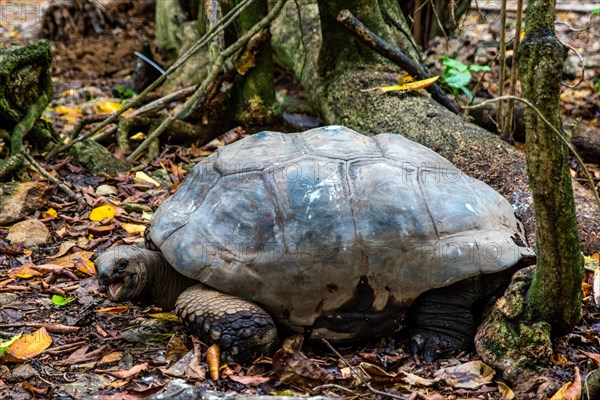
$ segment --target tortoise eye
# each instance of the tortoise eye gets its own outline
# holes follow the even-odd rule
[[[117,271],[117,272],[121,273],[124,272],[128,265],[128,260],[126,259],[122,259],[118,262]]]

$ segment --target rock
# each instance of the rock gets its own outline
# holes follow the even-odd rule
[[[106,174],[111,176],[115,176],[119,174],[127,171],[132,168],[131,164],[123,160],[115,158],[108,150],[98,143],[90,140],[84,140],[84,141],[74,144],[69,151],[69,154],[74,157],[77,162],[85,167],[91,172],[95,174]]]
[[[44,224],[37,220],[27,220],[17,223],[11,227],[7,236],[7,240],[13,244],[18,244],[27,248],[36,248],[42,245],[47,244],[50,240],[50,233],[48,229]]]
[[[96,188],[95,193],[98,196],[113,196],[111,195],[117,196],[118,192],[117,188],[111,185],[101,185]]]
[[[0,183],[0,225],[7,225],[23,219],[28,215],[43,207],[45,203],[45,195],[51,187],[43,182],[27,182],[25,183]]]

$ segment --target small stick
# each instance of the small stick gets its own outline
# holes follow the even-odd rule
[[[421,66],[400,50],[385,41],[370,30],[348,10],[344,8],[338,15],[337,20],[341,23],[352,33],[370,48],[399,66],[416,79],[422,80],[433,76]],[[456,114],[460,114],[460,110],[444,93],[438,84],[434,83],[425,89],[430,92],[433,98],[447,109]]]

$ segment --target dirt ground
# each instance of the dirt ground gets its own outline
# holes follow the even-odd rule
[[[590,294],[593,271],[585,272],[583,321],[568,335],[556,340],[554,359],[510,389],[479,363],[476,354],[464,354],[454,358],[428,363],[410,356],[405,332],[352,347],[303,344],[301,351],[298,337],[286,342],[287,350],[274,361],[264,357],[249,367],[234,365],[217,366],[206,347],[189,337],[173,315],[144,304],[115,305],[100,294],[93,273],[93,254],[114,244],[141,241],[143,228],[156,207],[179,186],[187,167],[216,148],[244,136],[242,131],[235,129],[205,147],[164,145],[160,156],[144,171],[147,175],[132,173],[112,177],[93,175],[67,158],[60,157],[45,167],[84,199],[83,207],[55,187],[50,189],[47,203],[27,218],[36,218],[47,227],[51,240],[38,248],[11,244],[7,237],[13,224],[0,227],[0,350],[21,332],[25,339],[21,355],[0,358],[0,399],[60,398],[139,399],[166,392],[166,399],[206,390],[247,394],[274,394],[283,396],[384,397],[437,400],[452,399],[548,398],[563,385],[576,380],[576,367],[582,380],[600,364],[600,313]],[[59,131],[69,131],[83,115],[94,113],[109,100],[120,101],[118,86],[127,87],[138,58],[132,54],[148,42],[156,57],[151,1],[144,0],[120,10],[120,25],[88,36],[53,42],[53,74],[55,97],[47,114]],[[569,7],[582,6],[582,1],[560,1],[556,27],[560,40],[572,48],[568,63],[572,71],[572,79],[561,96],[565,121],[579,120],[596,131],[600,128],[600,16],[589,13],[568,11]],[[432,40],[427,55],[433,69],[440,68],[440,56],[453,56],[464,63],[485,65],[496,57],[499,34],[498,12],[483,7],[497,5],[495,1],[478,1],[483,10],[471,10],[454,36]],[[0,46],[31,44],[40,32],[40,15],[48,3],[24,0],[11,3],[0,0]],[[483,76],[477,97],[488,98],[497,95],[497,69],[492,67],[492,72]],[[283,72],[278,79],[279,86],[292,85]],[[588,165],[600,181],[597,163]],[[24,236],[36,236],[35,231],[25,229]],[[577,176],[580,167],[573,164],[573,175]],[[510,14],[509,27],[514,26],[514,14]],[[512,0],[507,8],[516,8]],[[299,88],[286,87],[292,93]]]

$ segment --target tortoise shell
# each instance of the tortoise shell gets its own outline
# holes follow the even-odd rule
[[[384,134],[368,137],[341,126],[328,126],[297,133],[260,132],[220,149],[196,165],[176,192],[158,208],[147,233],[149,239],[177,271],[220,291],[256,302],[267,310],[275,320],[297,331],[308,331],[314,337],[345,339],[387,333],[418,296],[428,290],[446,286],[471,277],[502,271],[533,255],[526,243],[524,232],[509,202],[485,183],[465,175],[444,158],[427,148],[396,134]]]

